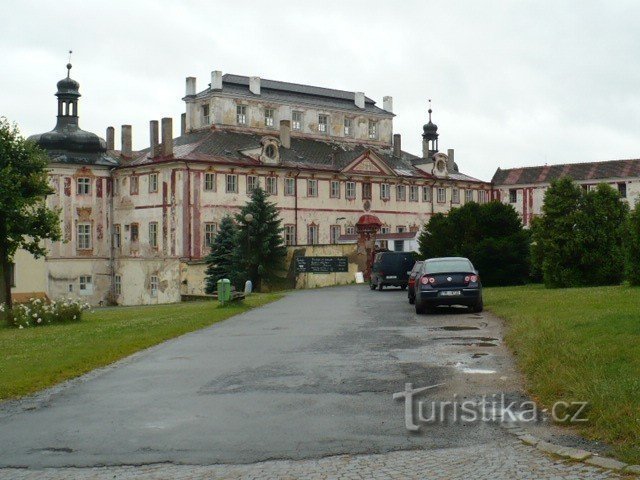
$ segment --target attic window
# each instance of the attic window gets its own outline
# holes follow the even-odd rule
[[[272,144],[270,144],[265,147],[265,154],[268,158],[273,159],[276,157],[276,149],[274,145]]]

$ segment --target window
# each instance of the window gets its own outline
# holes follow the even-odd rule
[[[409,191],[409,200],[412,202],[418,202],[419,200],[419,187],[415,185],[411,185]]]
[[[88,295],[93,293],[92,282],[92,277],[89,275],[81,275],[79,278],[79,293],[82,294]]]
[[[154,275],[150,275],[150,293],[151,297],[157,297],[158,293],[159,281],[158,276]]]
[[[349,137],[353,135],[352,124],[352,119],[350,118],[345,117],[344,122],[344,135],[345,137]]]
[[[82,223],[77,225],[77,248],[83,250],[91,249],[91,224],[87,223]]]
[[[117,295],[121,295],[122,291],[122,285],[121,276],[119,275],[115,275],[114,278],[114,293]]]
[[[446,201],[446,189],[442,187],[438,187],[437,190],[437,202],[440,203],[445,203]]]
[[[478,203],[486,203],[487,199],[487,192],[483,190],[479,190],[478,193]]]
[[[89,195],[91,191],[91,180],[92,179],[83,177],[84,178],[78,178],[76,182],[77,182],[77,195]]]
[[[627,186],[625,182],[621,182],[617,184],[618,191],[621,198],[626,198],[627,196]]]
[[[330,243],[335,244],[337,244],[339,238],[341,234],[341,226],[339,225],[331,225],[330,228]]]
[[[396,188],[396,200],[399,201],[406,201],[406,186],[404,185],[397,185]]]
[[[287,224],[288,225],[284,225],[284,233],[285,245],[296,245],[295,230],[295,225]]]
[[[121,225],[119,224],[114,224],[113,237],[113,247],[117,249],[121,248]]]
[[[292,196],[295,195],[296,191],[295,184],[296,179],[295,178],[287,177],[286,179],[285,177],[284,190],[284,195],[288,196]]]
[[[318,117],[318,131],[321,133],[327,133],[328,131],[328,115],[320,114]]]
[[[403,233],[407,231],[405,226],[397,226],[397,233]]]
[[[383,200],[389,200],[390,198],[390,185],[387,183],[382,183],[380,186],[380,198]]]
[[[313,179],[308,179],[307,182],[307,196],[310,197],[317,197],[318,193],[317,186],[318,188],[318,184],[317,180]]]
[[[210,108],[208,104],[204,104],[206,105],[202,105],[202,122],[205,126],[206,125],[210,124],[210,112],[209,108]]]
[[[293,111],[292,114],[292,129],[298,131],[302,129],[302,112],[298,111]]]
[[[430,186],[423,186],[422,189],[422,201],[425,202],[431,202],[432,200],[432,190]]]
[[[205,247],[210,247],[214,243],[215,237],[217,233],[217,227],[216,223],[208,222],[204,224],[204,243]]]
[[[452,188],[452,203],[460,203],[460,193],[458,188]]]
[[[158,191],[158,174],[156,173],[153,173],[149,174],[149,186],[148,184],[149,189],[149,193],[154,193]]]
[[[346,229],[346,234],[349,235],[355,235],[356,233],[356,227],[354,226],[347,226]]]
[[[238,125],[246,125],[246,106],[244,105],[237,105],[236,110],[236,120]]]
[[[509,202],[512,203],[516,203],[517,201],[517,190],[515,189],[510,189],[509,192]]]
[[[371,183],[367,182],[366,182],[362,184],[362,198],[365,199],[371,199],[372,197],[372,187]]]
[[[157,248],[158,244],[158,223],[156,222],[150,222],[149,225],[149,245],[153,248]]]
[[[139,228],[137,223],[132,223],[130,226],[130,238],[131,242],[138,242],[139,236]]]
[[[130,178],[130,195],[137,195],[138,193],[138,188],[139,180],[137,175],[132,175]]]
[[[259,185],[259,177],[250,175],[248,176],[247,177],[247,194],[251,194]]]
[[[347,181],[345,185],[345,197],[348,199],[355,199],[356,197],[356,186],[355,182]]]
[[[368,133],[369,139],[377,139],[378,136],[377,121],[371,120],[369,120],[368,129]]]
[[[264,123],[266,127],[273,127],[274,125],[274,109],[272,108],[265,108],[264,115]]]
[[[473,193],[474,193],[472,189],[468,189],[466,190],[465,191],[465,202],[470,202],[474,201],[474,197]]]
[[[382,225],[380,234],[386,234],[391,233],[391,228],[388,226],[383,226]]]
[[[273,176],[268,176],[270,177],[266,177],[266,192],[271,195],[277,195],[277,177]]]
[[[393,251],[397,252],[401,252],[404,251],[404,241],[402,240],[395,240],[394,242],[394,246]]]
[[[207,191],[216,191],[216,174],[214,173],[205,173],[204,180],[204,190]]]
[[[341,189],[340,188],[340,182],[336,180],[332,180],[330,184],[330,197],[333,198],[340,198]]]
[[[318,232],[319,230],[318,225],[310,224],[312,225],[308,225],[308,244],[310,245],[314,245],[319,243],[318,240]]]
[[[264,150],[265,154],[268,158],[273,159],[276,157],[276,146],[272,144],[270,144],[266,146]]]
[[[235,174],[227,174],[226,177],[226,193],[238,193],[238,176]]]

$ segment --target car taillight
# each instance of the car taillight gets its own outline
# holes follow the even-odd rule
[[[429,281],[428,277],[424,276],[420,279],[421,284],[426,285],[430,282]]]
[[[466,276],[464,280],[465,280],[465,283],[476,283],[478,279],[477,275],[473,275],[469,276]]]

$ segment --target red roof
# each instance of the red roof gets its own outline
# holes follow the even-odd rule
[[[356,226],[378,226],[378,227],[382,226],[382,223],[379,218],[374,215],[369,214],[365,214],[360,217],[356,224]]]

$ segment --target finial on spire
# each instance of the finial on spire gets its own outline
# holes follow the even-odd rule
[[[431,99],[428,99],[429,105],[428,113],[429,115],[429,122],[431,122],[431,116],[432,112],[431,103]]]
[[[66,66],[66,67],[68,71],[67,78],[70,78],[70,70],[72,67],[71,60],[72,50],[69,50],[69,58],[68,63]]]

